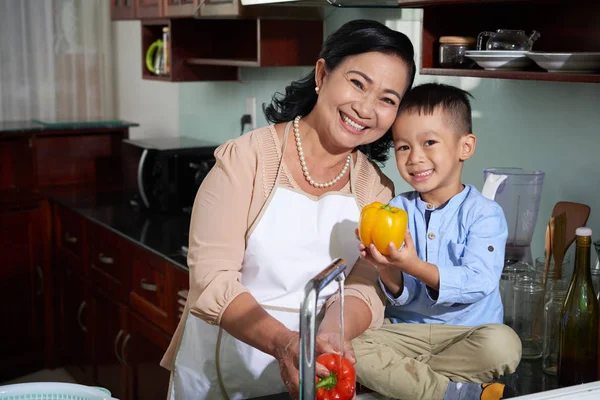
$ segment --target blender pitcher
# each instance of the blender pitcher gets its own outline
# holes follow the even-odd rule
[[[545,173],[537,170],[531,171],[520,168],[485,168],[484,173],[484,185],[481,193],[486,197],[497,202],[503,208],[508,227],[508,235],[505,252],[505,266],[520,262],[533,265],[530,245],[537,220],[541,196],[543,181]]]

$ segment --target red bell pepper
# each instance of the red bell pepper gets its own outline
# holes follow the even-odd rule
[[[356,387],[356,373],[352,364],[345,358],[340,355],[331,353],[329,354],[323,354],[318,357],[316,361],[326,367],[330,372],[329,376],[321,379],[317,378],[316,389],[316,400],[350,400],[354,398]]]

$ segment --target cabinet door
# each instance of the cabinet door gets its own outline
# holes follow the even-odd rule
[[[163,16],[162,9],[162,0],[136,0],[135,10],[136,18],[158,18]]]
[[[178,16],[185,17],[191,17],[198,6],[198,0],[163,0],[163,4],[164,14],[165,17],[174,17]]]
[[[200,10],[200,16],[237,16],[241,14],[241,7],[240,0],[205,0]]]
[[[2,324],[0,331],[0,381],[21,374],[33,371],[43,366],[44,334],[43,295],[43,248],[41,227],[41,209],[0,212],[0,248],[2,253],[0,267],[0,320]]]
[[[88,292],[88,284],[66,267],[64,271],[64,277],[62,295],[62,308],[63,312],[62,325],[62,335],[63,340],[62,347],[63,357],[66,368],[78,383],[89,385],[93,384],[94,379],[92,359],[92,334],[94,330],[94,321],[93,310]]]
[[[124,20],[135,19],[135,0],[111,0],[111,20]]]
[[[130,366],[131,386],[132,391],[131,396],[132,399],[146,400],[164,400],[167,396],[169,381],[169,371],[161,367],[159,363],[163,356],[167,348],[170,341],[170,336],[161,331],[160,329],[135,313],[130,313],[130,340],[125,343],[124,350],[124,360]]]
[[[127,370],[124,365],[121,353],[127,333],[127,310],[125,306],[119,304],[112,300],[99,290],[95,290],[93,294],[93,307],[95,319],[95,331],[93,337],[94,343],[93,347],[94,355],[94,362],[96,370],[96,384],[111,391],[113,397],[118,398],[122,400],[126,398],[128,381],[127,378]]]

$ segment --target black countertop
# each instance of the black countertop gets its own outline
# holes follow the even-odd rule
[[[117,190],[111,191],[99,191],[91,189],[54,189],[46,194],[51,200],[68,208],[89,220],[96,223],[117,234],[145,248],[181,268],[187,271],[188,269],[185,256],[182,247],[187,247],[190,215],[186,213],[173,214],[169,215],[136,210],[130,203],[134,193]]]
[[[36,132],[43,132],[77,130],[109,129],[135,127],[140,124],[116,119],[97,119],[95,120],[64,121],[56,120],[51,121],[42,120],[36,123],[34,120],[26,121],[0,121],[0,135],[5,134]]]

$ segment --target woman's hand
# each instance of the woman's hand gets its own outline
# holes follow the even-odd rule
[[[291,331],[288,334],[283,336],[279,342],[275,353],[275,357],[279,365],[281,377],[288,391],[293,398],[298,398],[299,390],[299,333]],[[329,342],[335,340],[329,335],[318,335],[316,339],[315,356],[316,358],[319,354],[336,352],[339,347],[335,347]],[[315,366],[317,376],[324,378],[329,375],[329,370],[320,364],[316,363]],[[345,349],[349,349],[349,354],[353,357],[349,360],[354,364],[355,360],[353,349],[348,341],[344,346]],[[339,343],[339,333],[337,333],[338,338],[336,343]]]
[[[349,340],[344,339],[343,348],[340,344],[340,332],[323,332],[318,334],[317,341],[325,343],[326,344],[322,347],[323,351],[317,353],[317,357],[321,354],[328,353],[332,353],[341,354],[353,364],[356,364],[356,359],[352,345]],[[325,378],[327,375],[325,373]]]

